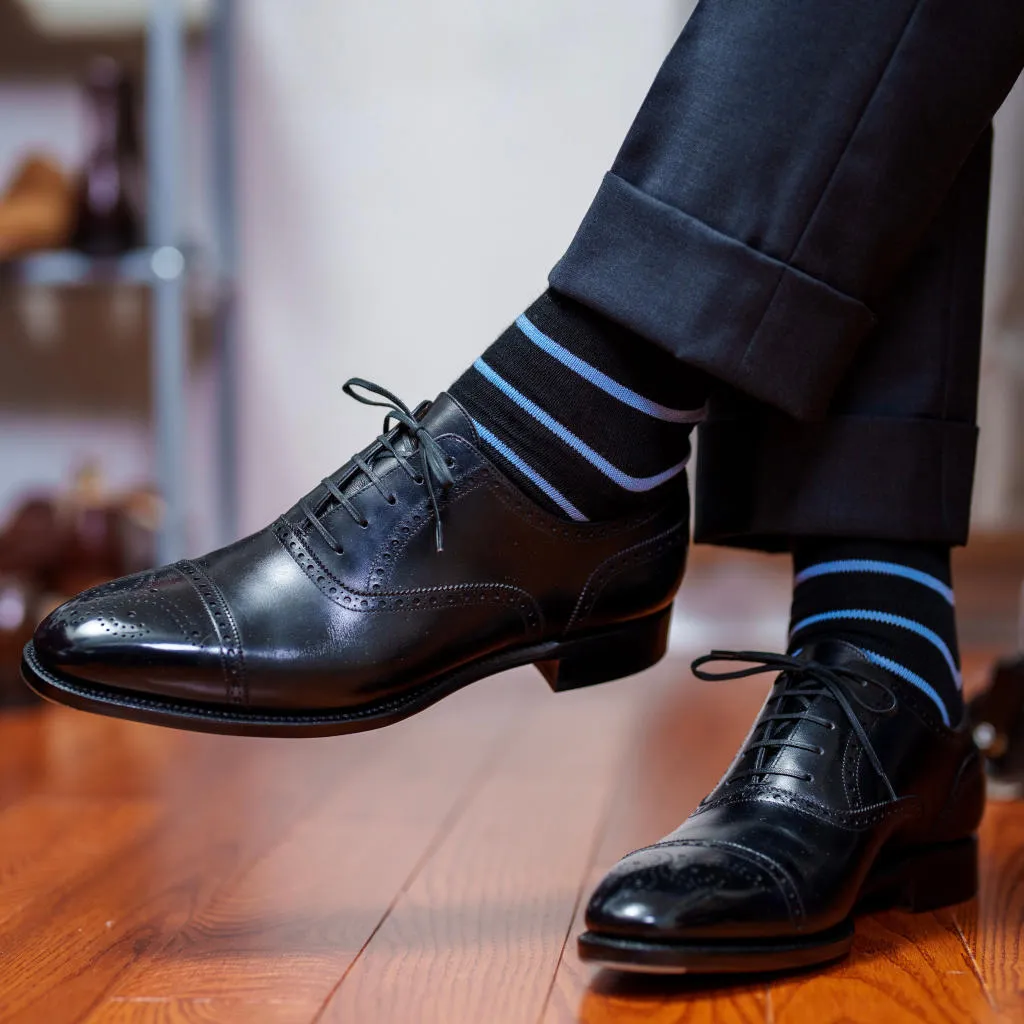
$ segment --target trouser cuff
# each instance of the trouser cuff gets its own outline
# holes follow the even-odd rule
[[[862,338],[874,325],[874,316],[864,304],[795,268],[716,231],[700,221],[644,193],[609,172],[566,254],[550,273],[550,286],[630,329],[744,393],[804,420],[824,417],[832,393],[848,367]]]
[[[772,551],[787,550],[796,537],[849,537],[957,545],[966,543],[978,429],[971,424],[933,420],[839,416],[811,426],[773,415],[753,419],[722,420],[703,424],[699,435],[696,498],[695,541]]]

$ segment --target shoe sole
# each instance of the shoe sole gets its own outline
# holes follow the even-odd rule
[[[317,737],[362,732],[391,725],[417,713],[471,683],[512,668],[534,664],[556,692],[598,684],[638,673],[660,661],[667,648],[671,606],[654,614],[574,638],[509,649],[468,664],[392,698],[343,709],[253,709],[242,706],[204,704],[108,687],[45,668],[30,640],[23,650],[21,673],[29,687],[48,701],[95,713],[150,724],[209,733],[274,737]]]
[[[684,942],[659,942],[587,931],[578,938],[580,959],[616,970],[651,974],[717,974],[778,972],[823,965],[846,957],[854,940],[854,916],[867,912],[888,909],[905,909],[917,914],[973,899],[977,888],[977,839],[972,836],[952,842],[915,848],[876,863],[862,887],[855,911],[845,920],[829,929],[805,936]]]

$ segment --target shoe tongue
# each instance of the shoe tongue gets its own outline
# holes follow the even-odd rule
[[[813,661],[826,666],[854,668],[859,674],[869,679],[888,684],[890,678],[887,672],[867,659],[861,650],[853,644],[846,641],[835,639],[825,639],[807,644],[802,650],[800,656],[801,660]]]
[[[801,651],[799,657],[803,660],[814,661],[824,665],[835,666],[845,666],[866,661],[858,648],[846,641],[835,639],[825,639],[807,644]]]
[[[455,399],[446,392],[441,392],[437,399],[427,407],[420,420],[423,426],[436,437],[448,433],[453,433],[476,441],[476,431],[472,420]]]

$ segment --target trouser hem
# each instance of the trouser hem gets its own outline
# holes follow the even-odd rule
[[[849,537],[961,545],[967,540],[978,429],[972,424],[934,420],[840,416],[809,426],[773,414],[757,418],[715,421],[700,427],[696,495],[695,541],[771,551],[787,550],[795,537]]]
[[[863,303],[786,263],[765,254],[648,195],[609,172],[569,249],[550,274],[550,286],[621,324],[740,391],[802,420],[824,417],[833,392],[854,357],[861,339],[874,327],[875,317]]]

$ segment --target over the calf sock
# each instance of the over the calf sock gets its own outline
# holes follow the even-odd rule
[[[550,290],[523,313],[448,390],[473,418],[479,436],[502,470],[539,501],[573,520],[605,520],[627,515],[660,498],[662,488],[684,471],[690,450],[690,431],[702,417],[707,395],[707,377],[646,340]]]
[[[846,640],[861,649],[868,659],[923,691],[935,704],[946,723],[959,722],[963,708],[949,547],[855,540],[820,540],[799,543],[794,550],[794,593],[792,609],[790,652],[795,652],[816,640],[830,638]]]

